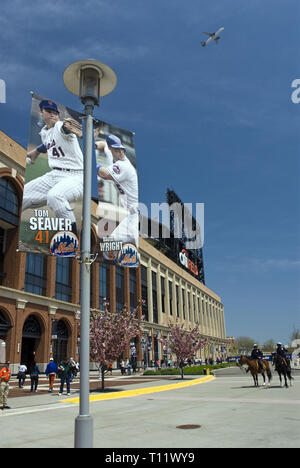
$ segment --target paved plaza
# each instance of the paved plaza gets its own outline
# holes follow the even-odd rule
[[[205,448],[255,447],[266,448],[299,448],[300,394],[300,370],[293,371],[294,379],[294,386],[288,389],[280,387],[278,376],[274,373],[271,387],[254,388],[251,376],[236,368],[230,368],[215,372],[215,377],[186,377],[183,382],[175,376],[155,378],[136,375],[134,378],[115,375],[107,380],[117,384],[110,387],[103,394],[96,389],[91,394],[91,413],[94,424],[94,448],[139,448],[154,449],[167,448],[171,449],[186,448],[196,449]],[[0,412],[1,448],[28,448],[32,447],[45,448],[72,448],[74,444],[74,422],[79,410],[77,400],[79,391],[73,387],[71,397],[48,394],[46,386],[44,391],[32,395],[24,388],[24,396],[11,397],[8,402],[12,409]]]

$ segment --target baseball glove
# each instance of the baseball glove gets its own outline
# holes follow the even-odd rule
[[[77,137],[82,138],[82,126],[79,122],[74,119],[70,118],[65,118],[63,122],[63,126],[65,133],[72,133],[76,135]]]
[[[99,134],[103,129],[104,125],[104,122],[103,122],[98,121],[93,123],[97,125],[95,126],[93,132],[94,130],[94,139],[96,140]]]

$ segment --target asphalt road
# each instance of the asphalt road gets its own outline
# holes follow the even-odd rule
[[[231,368],[217,371],[215,380],[187,387],[110,400],[91,402],[91,412],[94,422],[94,447],[99,448],[127,448],[129,453],[132,448],[146,448],[150,453],[166,448],[172,449],[231,448],[299,448],[300,394],[300,371],[293,371],[294,379],[294,386],[288,389],[280,387],[278,377],[274,374],[271,387],[254,388],[252,376],[237,368]],[[78,413],[78,404],[61,401],[57,395],[42,394],[31,398],[23,397],[12,399],[14,408],[0,413],[0,448],[46,448],[73,447],[74,421]],[[136,383],[126,386],[126,390],[147,388],[182,383],[177,379],[163,379],[146,383],[143,376],[143,383]],[[113,387],[114,393],[124,388]],[[177,426],[189,426],[184,430]]]

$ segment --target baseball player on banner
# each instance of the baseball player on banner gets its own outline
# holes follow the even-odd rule
[[[33,103],[39,110],[39,117],[36,112],[32,114],[37,119],[42,119],[44,124],[39,134],[41,143],[28,151],[26,160],[27,164],[22,208],[23,212],[30,209],[26,219],[30,224],[28,228],[32,231],[47,231],[53,234],[57,231],[66,231],[71,232],[77,236],[79,229],[76,222],[76,217],[71,203],[76,203],[80,209],[83,192],[83,155],[78,140],[82,135],[81,123],[71,118],[60,119],[60,111],[56,103],[50,100],[38,98],[34,96]],[[31,135],[31,144],[37,141],[37,135]],[[67,109],[61,105],[62,112],[68,116]],[[27,175],[32,176],[29,182]],[[26,220],[23,214],[22,221]],[[47,165],[44,157],[47,157]],[[37,209],[43,207],[42,211]],[[33,125],[31,132],[33,134]],[[33,166],[37,166],[36,170]]]
[[[118,206],[125,215],[120,221],[118,226],[116,222],[113,231],[105,235],[105,231],[101,232],[100,227],[105,224],[98,223],[98,235],[101,239],[106,236],[116,241],[120,241],[124,244],[133,244],[137,249],[138,245],[138,228],[139,224],[138,203],[138,181],[136,169],[132,163],[126,155],[126,148],[123,144],[121,138],[113,134],[110,134],[105,137],[105,140],[95,142],[97,150],[104,153],[106,160],[105,168],[103,164],[98,162],[97,167],[97,174],[100,180],[109,181],[113,182],[119,194],[118,201]]]

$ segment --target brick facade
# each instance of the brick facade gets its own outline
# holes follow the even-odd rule
[[[0,275],[0,357],[10,360],[13,372],[17,372],[25,346],[34,351],[36,362],[44,369],[54,351],[56,337],[52,335],[52,327],[54,319],[58,323],[62,322],[66,332],[63,350],[69,357],[78,358],[78,342],[80,326],[79,312],[80,280],[80,263],[75,259],[71,259],[71,302],[66,302],[55,299],[56,269],[56,257],[46,257],[45,275],[46,279],[46,292],[44,296],[24,292],[26,253],[17,251],[19,232],[19,228],[8,224],[0,218],[0,225],[5,237]],[[203,333],[216,346],[227,345],[224,312],[220,297],[189,274],[144,240],[140,238],[140,247],[141,265],[148,267],[148,299],[147,304],[149,320],[144,326],[144,337],[150,346],[146,346],[147,360],[164,358],[164,352],[157,340],[158,337],[167,336],[169,319],[174,317],[173,309],[178,311],[178,318],[186,322],[186,326],[198,324]],[[26,150],[0,131],[0,179],[4,178],[15,187],[21,210],[21,204],[24,181]],[[92,265],[91,284],[91,308],[99,308],[99,266],[96,262]],[[110,306],[112,311],[116,311],[116,283],[115,266],[109,266],[109,284]],[[181,288],[184,294],[193,298],[192,313],[184,311],[182,299],[177,304],[175,297],[176,285]],[[171,305],[168,298],[169,288],[166,288],[166,304],[163,308],[160,285],[162,277],[172,283],[173,297]],[[126,306],[130,306],[130,269],[124,268],[124,297]],[[154,322],[152,298],[152,271],[157,275],[157,318]],[[140,302],[142,295],[141,266],[136,269],[136,299]],[[145,349],[141,348],[141,336],[137,340],[137,360],[141,362],[145,355]],[[27,323],[38,330],[30,332],[24,337],[24,327]],[[96,230],[92,225],[92,243],[96,243]],[[124,357],[130,357],[130,348]]]

